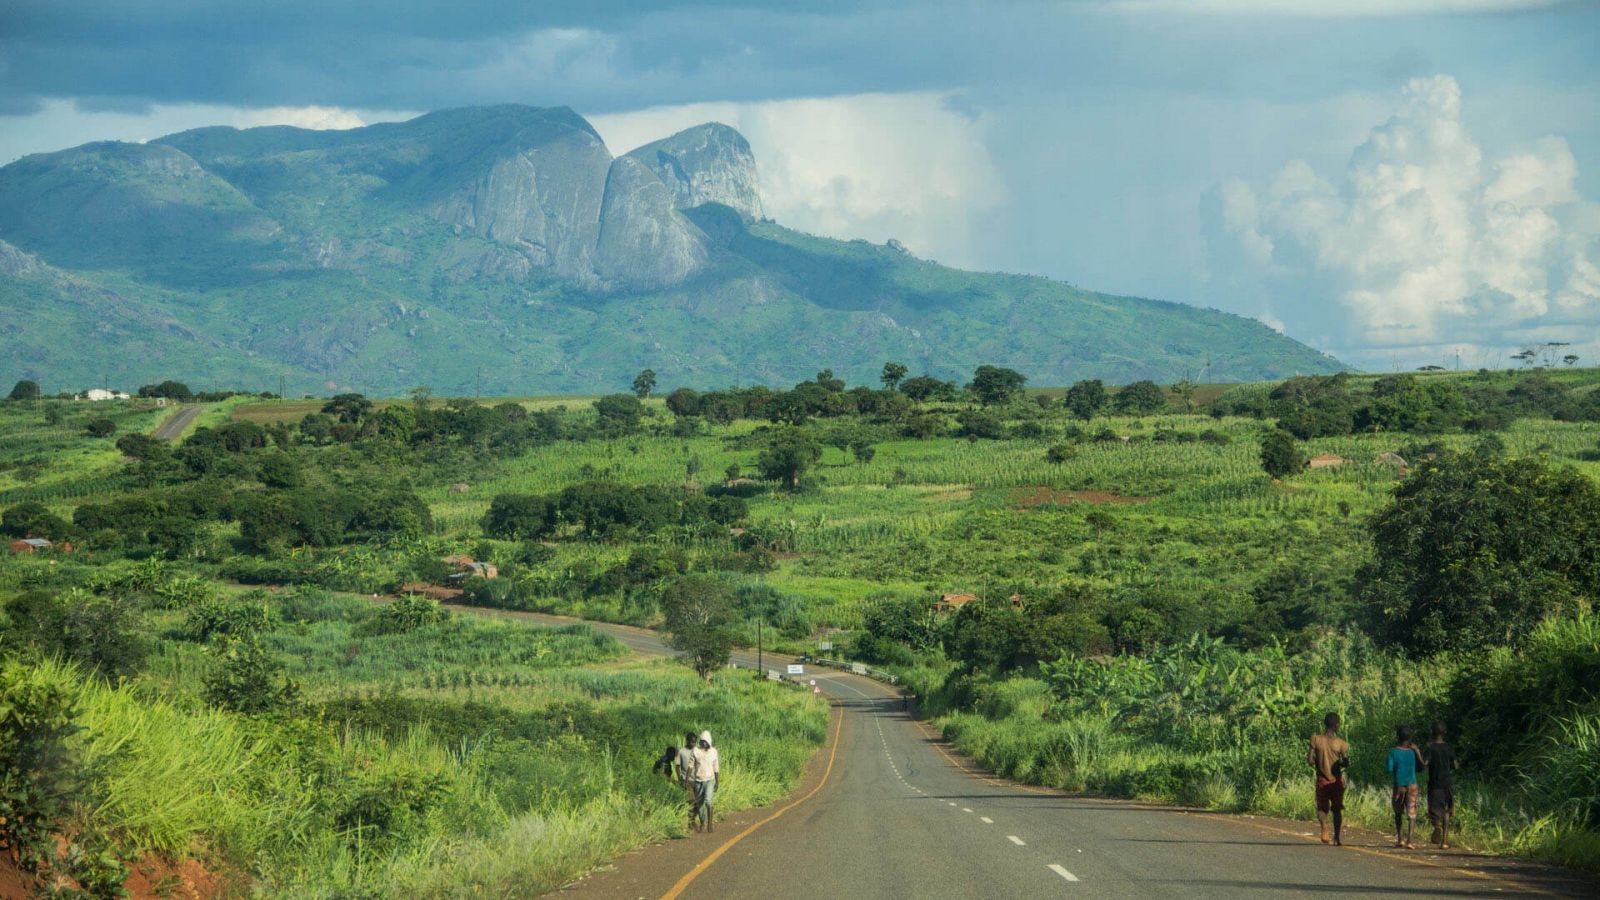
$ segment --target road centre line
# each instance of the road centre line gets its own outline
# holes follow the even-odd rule
[[[1051,864],[1047,867],[1067,881],[1072,882],[1079,882],[1080,880],[1072,873],[1059,864]]]
[[[980,817],[980,821],[986,824],[994,824],[992,819],[988,817]]]
[[[962,808],[962,811],[969,814],[973,812],[974,811],[970,808]]]
[[[1007,838],[1013,843],[1018,846],[1026,846],[1025,842],[1020,837],[1013,835],[1008,835]]]

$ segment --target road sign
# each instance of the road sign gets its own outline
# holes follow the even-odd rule
[[[815,679],[811,679],[810,682],[811,689],[813,694],[820,694],[820,688],[817,683]]]
[[[769,669],[766,673],[767,680],[776,681],[781,681],[781,676],[777,669]]]
[[[804,669],[803,665],[797,664],[789,664],[787,667],[787,674],[793,676],[804,675]]]
[[[826,651],[834,649],[834,644],[830,641],[821,641],[819,644],[819,650]]]
[[[858,675],[867,675],[867,667],[861,663],[852,663],[851,668],[852,673]]]

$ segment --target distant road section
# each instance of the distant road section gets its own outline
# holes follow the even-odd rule
[[[190,406],[177,410],[151,433],[154,438],[168,442],[172,442],[182,435],[204,408],[200,406]]]

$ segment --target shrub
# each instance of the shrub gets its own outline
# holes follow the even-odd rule
[[[1276,429],[1263,438],[1260,455],[1261,465],[1265,472],[1274,479],[1280,479],[1299,472],[1305,465],[1305,459],[1292,434],[1282,429]]]
[[[360,629],[360,633],[371,635],[409,633],[425,626],[443,622],[449,615],[436,601],[422,596],[408,595],[399,598],[384,606]]]
[[[190,609],[180,633],[185,639],[198,642],[205,642],[217,637],[241,638],[272,630],[275,624],[273,613],[265,604],[258,602],[231,602],[220,600],[206,600]]]
[[[205,697],[208,702],[225,709],[248,714],[260,714],[278,711],[294,705],[298,698],[299,686],[284,674],[284,666],[270,655],[253,635],[242,639],[231,639],[215,645],[215,667],[205,683]]]
[[[80,663],[111,677],[129,674],[138,669],[145,659],[149,646],[140,626],[141,614],[131,602],[116,596],[97,596],[80,589],[73,589],[59,595],[40,590],[26,592],[8,603],[6,612],[11,621],[9,641],[68,661]]]
[[[68,739],[80,729],[75,723],[75,698],[66,673],[58,667],[32,665],[12,659],[0,667],[0,849],[15,849],[24,868],[36,870],[40,862],[54,855],[53,832],[57,831],[81,785],[82,766]]]

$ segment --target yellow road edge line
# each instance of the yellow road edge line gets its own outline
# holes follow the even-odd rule
[[[750,826],[715,849],[683,876],[662,896],[662,900],[675,900],[696,879],[733,846],[757,830],[805,802],[821,790],[829,781],[840,742],[845,715],[842,708],[837,708],[833,739],[826,768],[819,783],[804,795]]]
[[[1521,892],[1549,897],[1564,898],[1568,896],[1538,887],[1512,877],[1473,869],[1420,857],[1389,852],[1379,849],[1342,844],[1341,849],[1358,852],[1385,859],[1409,863],[1447,872],[1455,872],[1507,886]],[[959,770],[992,786],[1010,788],[1038,794],[1054,794],[1065,797],[1077,796],[1070,793],[1013,782],[996,780],[981,771],[967,766],[947,752],[942,745],[942,737],[938,737],[919,721],[919,727],[935,749]],[[1188,813],[1311,841],[1312,837],[1301,832],[1281,828],[1247,817],[1200,809]],[[1137,806],[1137,802],[1110,798],[1082,797],[1078,799],[1122,805],[1130,803]]]

